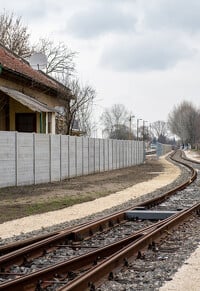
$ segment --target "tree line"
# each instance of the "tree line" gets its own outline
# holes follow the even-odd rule
[[[28,60],[29,57],[36,52],[45,54],[47,58],[47,66],[43,71],[68,87],[76,98],[73,100],[66,99],[64,108],[57,116],[58,121],[57,124],[57,133],[67,134],[71,134],[75,121],[78,120],[78,126],[80,131],[90,136],[94,124],[91,113],[96,95],[96,90],[87,84],[81,84],[81,83],[76,75],[75,58],[77,53],[71,50],[65,43],[61,42],[57,44],[50,40],[42,37],[36,44],[32,44],[30,40],[30,35],[28,32],[28,27],[22,23],[22,18],[15,15],[4,10],[4,11],[0,16],[0,43],[4,46],[9,49],[20,57]],[[4,100],[0,99],[0,110],[4,107]]]
[[[163,143],[169,143],[172,141],[168,137],[168,129],[166,121],[156,121],[150,124],[150,123],[144,120],[136,118],[133,113],[128,111],[123,104],[115,104],[109,108],[106,108],[102,114],[100,119],[103,127],[103,136],[114,139],[122,139],[143,140],[147,142],[157,141]]]
[[[197,147],[195,148],[199,148],[200,142],[200,109],[196,108],[192,103],[185,100],[178,105],[174,106],[173,110],[169,113],[168,122],[169,127],[172,133],[176,135],[179,139],[181,144],[190,144],[192,148]]]
[[[166,144],[190,144],[192,148],[200,146],[200,110],[194,106],[191,102],[184,101],[179,104],[174,106],[171,112],[169,113],[167,122],[160,120],[156,121],[152,123],[148,123],[144,120],[138,119],[131,113],[133,112],[128,112],[124,105],[120,104],[115,104],[109,108],[105,109],[101,117],[101,122],[103,126],[103,134],[107,137],[115,139],[128,139],[143,140],[147,142],[158,142]]]
[[[47,58],[47,65],[45,69],[45,73],[50,75],[66,86],[71,89],[72,94],[76,97],[74,100],[65,99],[65,105],[62,112],[57,117],[57,133],[68,134],[72,133],[74,122],[78,119],[79,129],[84,135],[90,136],[95,126],[92,114],[94,103],[96,96],[96,90],[89,85],[82,85],[76,75],[75,59],[77,52],[72,51],[65,43],[61,42],[57,44],[48,39],[42,38],[35,44],[31,43],[27,25],[23,24],[21,17],[16,17],[15,15],[4,10],[0,17],[0,43],[21,57],[26,59],[36,52],[42,52]],[[147,125],[146,121],[136,118],[133,113],[127,110],[123,104],[115,104],[109,108],[105,108],[100,118],[102,129],[102,137],[106,137],[114,139],[141,139],[147,141],[158,141],[162,143],[175,143],[174,138],[168,137],[172,134],[175,134],[180,143],[189,144],[194,147],[200,144],[200,132],[199,128],[200,122],[200,110],[196,108],[193,104],[184,100],[181,104],[175,106],[169,114],[167,122],[159,120]],[[0,112],[6,101],[0,98]]]

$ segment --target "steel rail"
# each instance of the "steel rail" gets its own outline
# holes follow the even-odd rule
[[[10,266],[14,264],[21,265],[24,263],[28,262],[35,258],[42,256],[45,252],[49,251],[54,250],[61,244],[67,244],[71,241],[80,241],[86,238],[90,237],[97,232],[101,232],[121,223],[126,221],[126,211],[137,208],[142,206],[148,208],[152,207],[166,200],[170,196],[180,190],[184,189],[188,185],[195,179],[197,174],[195,170],[189,166],[185,165],[192,171],[192,176],[184,183],[167,192],[160,196],[138,204],[134,207],[131,207],[107,216],[101,219],[100,219],[73,227],[72,228],[68,228],[61,232],[52,236],[39,241],[32,244],[19,249],[1,256],[0,259],[0,271],[5,272],[9,270]],[[171,154],[171,159],[173,158]]]
[[[124,221],[127,221],[125,214],[125,210],[121,211],[114,214],[115,215],[110,215],[104,218],[94,221],[86,223],[83,225],[78,225],[71,229],[67,229],[51,237],[49,237],[43,240],[24,247],[14,251],[6,254],[0,257],[0,271],[4,272],[8,271],[10,267],[14,264],[21,265],[32,260],[32,259],[37,258],[41,256],[48,251],[52,251],[59,247],[57,245],[66,244],[72,241],[80,241],[84,238],[91,237],[94,233],[101,232],[107,230]]]
[[[164,220],[158,222],[153,225],[149,226],[137,231],[130,235],[126,238],[122,239],[117,242],[111,244],[77,257],[54,265],[50,267],[45,268],[42,270],[23,276],[19,274],[21,278],[15,279],[6,283],[0,285],[0,290],[13,290],[12,288],[17,291],[17,290],[34,290],[35,286],[41,284],[37,283],[42,279],[41,283],[44,281],[49,283],[43,283],[43,287],[42,285],[41,288],[48,286],[50,281],[52,282],[53,278],[56,273],[60,277],[64,277],[66,278],[68,274],[76,272],[80,272],[80,268],[88,268],[88,266],[92,267],[93,265],[98,263],[106,257],[111,256],[115,253],[119,251],[128,245],[134,242],[143,236],[157,229],[173,218],[169,217]],[[179,214],[174,214],[173,217],[175,217]],[[30,286],[34,285],[33,289]],[[9,276],[9,273],[5,274]]]
[[[53,237],[55,235],[59,234],[61,231],[57,231],[45,235],[37,236],[35,237],[22,240],[12,243],[1,246],[0,247],[0,256],[4,255],[11,252],[27,246],[40,241],[49,237]],[[62,230],[63,231],[67,231],[67,232],[71,229],[72,232],[74,227],[67,227],[66,229]],[[94,229],[90,229],[88,234],[86,235],[92,234],[90,233],[94,232]],[[80,235],[80,231],[78,235],[77,233],[77,238],[81,239]],[[83,225],[88,225],[88,223],[84,223]],[[131,209],[129,208],[125,210],[127,211]],[[136,207],[139,206],[141,205],[136,205]],[[80,227],[81,225],[77,226]]]
[[[41,241],[47,238],[51,237],[60,233],[60,231],[55,232],[57,231],[46,234],[45,234],[29,238],[22,240],[16,241],[18,242],[8,243],[10,244],[0,246],[0,258],[1,256],[19,249],[34,243],[37,242]]]
[[[185,153],[182,151],[181,158],[186,161],[188,161],[195,164],[200,164],[200,161],[187,157]]]
[[[64,280],[69,280],[71,274],[72,277],[78,277],[74,279],[64,287],[58,290],[67,291],[79,291],[88,290],[89,283],[93,286],[101,283],[103,279],[107,278],[113,274],[113,271],[119,269],[121,266],[128,265],[129,261],[134,259],[145,249],[167,234],[169,230],[176,227],[195,212],[200,212],[200,202],[189,209],[183,210],[161,222],[157,223],[156,227],[154,226],[149,227],[149,231],[145,232],[141,230],[125,239],[97,250],[91,252],[78,258],[73,259],[60,263],[48,268],[33,273],[0,285],[0,290],[6,290],[8,291],[13,290],[17,291],[30,290],[41,290],[54,282],[56,283],[55,278]],[[79,274],[84,271],[85,271],[83,275]]]
[[[2,246],[0,246],[0,256],[1,256],[14,251],[32,244],[40,241],[49,237],[51,237],[60,233],[61,231],[56,231],[45,235],[41,235],[26,239],[22,240],[12,243],[7,244]],[[63,230],[62,231],[67,231],[67,233],[70,229],[72,232],[74,227],[68,227]],[[83,223],[82,225],[84,225],[87,223]],[[126,209],[129,210],[130,210],[130,208]],[[80,228],[81,224],[79,225],[79,226]],[[92,232],[90,231],[89,231],[90,233]],[[78,237],[78,234],[77,235]]]
[[[63,287],[58,290],[61,291],[74,291],[95,290],[95,287],[103,282],[103,280],[109,279],[109,277],[113,277],[113,272],[118,270],[124,265],[128,266],[129,262],[134,260],[139,252],[140,253],[146,249],[157,241],[157,242],[164,236],[166,236],[166,232],[176,227],[191,216],[195,212],[200,214],[200,203],[197,204],[184,211],[183,211],[158,228],[140,238],[136,242],[132,243],[117,253],[101,262],[96,266],[95,266],[87,272],[75,279],[70,283]],[[88,286],[91,286],[91,289],[88,289]]]

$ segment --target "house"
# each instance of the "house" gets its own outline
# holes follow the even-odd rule
[[[0,131],[7,131],[29,132],[44,133],[55,133],[56,125],[56,108],[64,105],[66,101],[70,101],[73,97],[69,88],[66,87],[54,79],[39,70],[34,70],[27,61],[21,58],[0,44]]]

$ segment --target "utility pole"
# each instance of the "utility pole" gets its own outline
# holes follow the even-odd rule
[[[145,127],[145,123],[149,121],[147,121],[143,120],[143,141],[144,141]]]
[[[131,132],[132,118],[136,117],[133,115],[129,117],[129,140],[131,140]]]
[[[143,119],[137,119],[137,140],[139,140],[138,132],[139,128],[139,121]]]

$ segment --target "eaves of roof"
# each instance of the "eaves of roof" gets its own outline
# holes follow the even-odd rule
[[[53,108],[48,107],[47,105],[34,98],[16,90],[12,89],[2,86],[0,86],[0,91],[4,92],[4,93],[17,101],[30,109],[35,112],[55,112],[58,111]]]

